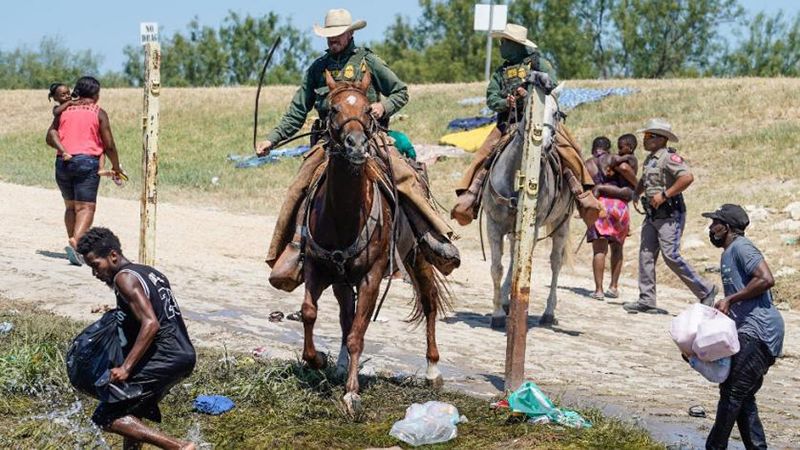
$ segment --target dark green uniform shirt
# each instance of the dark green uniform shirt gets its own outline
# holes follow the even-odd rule
[[[487,90],[487,106],[492,110],[498,113],[498,123],[502,123],[508,120],[509,108],[505,98],[510,94],[514,93],[519,86],[523,84],[526,78],[533,70],[545,72],[549,75],[554,84],[558,83],[555,72],[551,63],[541,56],[538,51],[533,51],[520,60],[506,60],[500,67],[496,69],[491,78]],[[524,99],[519,99],[517,107],[519,117],[524,112]]]
[[[360,81],[366,69],[370,71],[372,80],[367,96],[370,102],[381,102],[386,111],[384,118],[388,118],[402,108],[408,101],[408,88],[387,65],[367,47],[356,47],[352,41],[348,47],[339,54],[332,54],[328,51],[322,56],[313,62],[304,77],[301,85],[295,94],[287,111],[276,128],[267,135],[267,139],[273,143],[293,136],[303,125],[307,115],[312,108],[316,109],[321,119],[325,119],[329,109],[327,95],[329,91],[323,74],[327,68],[336,81]]]

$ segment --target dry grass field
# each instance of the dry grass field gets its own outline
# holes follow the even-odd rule
[[[800,269],[800,249],[796,243],[799,232],[778,230],[773,226],[787,218],[781,211],[790,202],[800,200],[800,79],[687,79],[675,80],[567,81],[567,87],[633,87],[640,91],[629,97],[615,97],[576,108],[566,122],[582,144],[586,156],[592,139],[600,134],[612,138],[639,128],[648,117],[661,116],[671,121],[682,142],[676,146],[692,167],[697,179],[686,195],[689,211],[686,235],[689,246],[684,255],[702,268],[717,265],[718,252],[706,243],[706,222],[699,213],[727,202],[765,207],[772,213],[764,220],[753,223],[749,233],[765,252],[774,272],[786,267],[779,279],[778,300],[800,305],[800,297],[792,287],[800,278],[792,269]],[[251,143],[254,88],[163,89],[159,159],[159,197],[161,201],[213,207],[238,212],[275,213],[287,185],[300,163],[296,159],[252,169],[237,169],[225,158],[229,154],[249,154]],[[0,91],[0,101],[4,121],[0,125],[0,181],[54,188],[52,150],[45,146],[42,139],[51,115],[44,91]],[[410,104],[400,112],[406,116],[392,127],[407,133],[415,143],[436,143],[450,119],[475,115],[481,106],[459,106],[457,100],[483,94],[483,83],[410,86]],[[123,164],[131,174],[131,182],[121,190],[106,180],[101,187],[101,195],[137,198],[139,193],[141,146],[141,91],[136,89],[111,89],[102,91],[100,103],[110,115]],[[261,94],[260,136],[276,124],[294,92],[293,86],[266,87]],[[468,158],[447,160],[430,167],[435,196],[445,206],[453,202],[452,187],[468,162]],[[626,247],[626,274],[634,275],[640,217],[634,219],[633,235]],[[458,230],[464,237],[460,244],[470,249],[478,246],[476,226]],[[678,280],[663,270],[662,280],[674,285]],[[574,243],[580,239],[581,229],[573,226]],[[581,265],[588,250],[586,245],[577,260]],[[641,148],[636,152],[641,161],[645,155]]]

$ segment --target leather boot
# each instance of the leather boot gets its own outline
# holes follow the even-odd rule
[[[291,292],[304,282],[304,276],[302,246],[302,229],[305,217],[305,205],[307,200],[304,200],[301,204],[296,223],[296,230],[291,242],[287,244],[283,251],[275,262],[273,266],[268,279],[270,284],[277,289],[282,290],[287,292]]]
[[[461,226],[465,226],[471,223],[471,221],[477,218],[478,207],[480,203],[479,195],[484,181],[488,173],[488,169],[482,167],[477,172],[467,191],[464,192],[458,196],[457,201],[451,212],[451,218],[456,220]]]
[[[441,235],[432,229],[424,219],[414,209],[405,207],[404,212],[410,224],[415,237],[417,237],[418,246],[427,261],[431,263],[436,269],[444,275],[448,275],[456,268],[460,267],[460,254],[457,248],[447,237]]]
[[[598,218],[606,217],[605,209],[602,204],[593,194],[590,190],[585,190],[580,182],[571,170],[567,168],[564,172],[568,182],[569,187],[575,198],[577,208],[580,216],[585,223],[587,227],[593,227]]]

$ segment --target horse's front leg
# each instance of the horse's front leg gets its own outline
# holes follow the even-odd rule
[[[355,310],[355,299],[352,286],[348,284],[333,284],[333,290],[340,307],[339,317],[342,334],[341,346],[336,365],[338,375],[343,375],[347,372],[349,365],[349,352],[347,346],[347,340],[351,330],[354,318]]]
[[[311,261],[307,261],[305,272],[305,295],[301,310],[302,319],[304,327],[304,341],[303,358],[313,369],[321,369],[325,367],[326,363],[326,356],[322,353],[316,351],[313,339],[313,330],[317,315],[317,303],[321,294],[327,286],[327,283],[323,283],[320,279],[320,274],[315,271]]]
[[[567,218],[552,235],[552,247],[550,255],[550,262],[552,274],[551,278],[549,295],[548,295],[546,308],[540,319],[539,324],[544,326],[557,325],[558,321],[555,315],[555,311],[557,304],[557,291],[559,274],[562,267],[565,255],[565,247],[568,236],[569,228],[569,221]]]
[[[350,415],[357,415],[361,410],[361,401],[358,393],[359,389],[358,374],[360,357],[364,348],[364,337],[374,311],[382,277],[386,270],[388,262],[387,254],[377,260],[363,278],[358,287],[358,300],[351,328],[347,340],[347,348],[349,352],[349,362],[344,401]]]

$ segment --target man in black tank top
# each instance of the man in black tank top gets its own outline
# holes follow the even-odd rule
[[[111,384],[125,383],[136,388],[125,390],[140,393],[117,401],[100,402],[92,417],[93,422],[103,429],[124,436],[125,448],[133,448],[142,442],[166,449],[194,449],[196,445],[166,435],[145,425],[140,421],[143,417],[160,423],[161,415],[158,404],[172,386],[191,374],[197,359],[167,277],[151,267],[132,263],[122,254],[120,241],[109,229],[96,227],[89,230],[79,241],[77,250],[91,268],[94,276],[108,285],[116,294],[121,343],[125,359],[121,366],[111,369],[109,380]]]

